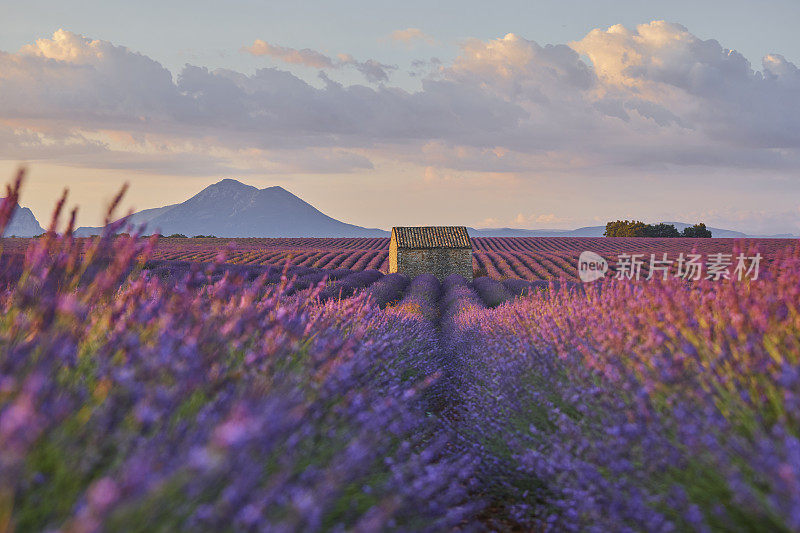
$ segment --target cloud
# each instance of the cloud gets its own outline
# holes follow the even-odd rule
[[[456,188],[461,191],[468,190],[490,190],[494,191],[516,185],[516,174],[505,172],[491,172],[457,171],[430,166],[426,166],[423,171],[420,190],[435,188],[451,189]]]
[[[500,221],[496,218],[492,217],[488,217],[483,219],[475,225],[478,228],[494,228],[499,227]]]
[[[269,56],[290,64],[295,64],[320,69],[328,68],[335,69],[346,67],[352,67],[359,71],[370,82],[374,83],[389,81],[389,72],[396,70],[396,66],[384,64],[374,60],[358,61],[349,54],[340,54],[334,59],[314,50],[308,49],[299,50],[270,44],[257,38],[250,47],[244,47],[243,50],[255,56]]]
[[[418,41],[428,45],[432,45],[436,44],[435,39],[418,28],[407,28],[402,30],[395,30],[390,34],[389,38],[394,41],[403,43],[406,45],[411,45]]]
[[[515,217],[510,218],[498,217],[488,217],[481,220],[474,226],[478,228],[507,228],[509,227],[527,229],[574,229],[575,219],[568,217],[562,217],[553,213],[543,214],[534,214],[526,215],[522,213],[518,213]]]
[[[92,127],[112,121],[147,123],[160,120],[165,115],[180,114],[188,103],[179,93],[170,72],[154,60],[108,42],[89,39],[63,30],[55,31],[52,39],[41,39],[32,45],[25,46],[16,54],[0,52],[0,118],[46,121],[52,129],[61,121],[63,128],[73,129],[77,126]]]
[[[327,165],[339,172],[369,172],[377,160],[432,168],[436,184],[475,173],[514,175],[514,180],[537,174],[592,177],[614,175],[635,176],[645,170],[667,171],[689,167],[768,169],[794,180],[800,167],[800,69],[778,54],[767,55],[757,71],[739,54],[712,40],[701,40],[676,23],[654,22],[630,30],[620,26],[594,30],[577,42],[544,46],[513,33],[491,40],[467,39],[453,62],[431,62],[419,90],[411,91],[388,85],[390,67],[375,60],[360,61],[347,54],[331,57],[309,49],[297,50],[256,40],[247,52],[319,69],[323,87],[315,87],[286,69],[262,68],[251,74],[187,65],[175,75],[151,58],[118,45],[60,30],[15,52],[0,52],[0,146],[7,157],[71,159],[76,164],[110,164],[114,158],[133,168],[139,159],[144,169],[171,159],[190,168],[189,158],[213,157],[210,166],[259,171],[322,172]],[[323,69],[355,68],[378,86],[344,85],[329,80]]]
[[[599,77],[609,85],[628,89],[635,88],[649,99],[666,95],[669,89],[676,88],[691,94],[706,96],[714,95],[721,86],[732,83],[744,83],[754,79],[754,73],[748,61],[738,52],[724,48],[715,40],[702,40],[693,35],[682,25],[661,21],[655,21],[648,24],[642,24],[632,31],[620,25],[612,26],[606,30],[594,29],[582,40],[571,44],[575,50],[589,57]]]
[[[555,92],[567,89],[571,92],[584,91],[591,88],[595,82],[595,76],[590,67],[581,61],[577,53],[566,45],[544,46],[510,33],[502,38],[489,41],[469,39],[462,46],[462,52],[447,71],[448,77],[467,83],[477,85],[489,90],[501,93],[512,99],[525,99],[534,100],[549,96],[556,96]]]
[[[38,39],[34,44],[23,46],[20,51],[20,55],[40,57],[75,64],[93,64],[101,60],[104,54],[114,53],[116,47],[107,42],[98,40],[91,40],[73,33],[60,29],[55,31],[52,39]]]
[[[662,21],[639,25],[634,32],[616,24],[606,30],[594,29],[584,39],[571,44],[574,50],[589,57],[601,83],[601,88],[605,96],[600,101],[619,102],[624,110],[633,110],[645,103],[656,108],[666,122],[679,122],[689,129],[701,131],[711,139],[739,145],[745,148],[800,148],[800,106],[792,96],[800,87],[800,72],[797,67],[778,54],[769,54],[762,60],[762,71],[754,71],[749,61],[736,51],[722,47],[716,40],[701,40],[681,25]]]
[[[571,221],[571,219],[563,217],[560,217],[553,213],[543,214],[535,214],[525,215],[519,212],[512,222],[517,227],[530,227],[543,224],[545,225],[552,226],[553,224],[562,225]]]
[[[291,64],[298,64],[316,68],[333,68],[334,64],[333,60],[319,52],[309,49],[305,49],[299,50],[270,44],[257,38],[250,47],[245,47],[244,50],[255,56],[269,56]]]

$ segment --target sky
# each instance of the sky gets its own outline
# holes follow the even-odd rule
[[[80,206],[79,224],[98,225],[108,201],[127,181],[126,209],[144,209],[181,201],[227,176],[262,188],[279,184],[339,220],[370,227],[463,224],[478,227],[573,228],[619,219],[696,222],[758,234],[800,233],[800,37],[800,3],[795,0],[661,1],[630,0],[483,2],[429,2],[139,1],[0,1],[0,175],[10,177],[21,162],[30,169],[22,200],[44,224],[61,190],[69,188],[71,203]]]

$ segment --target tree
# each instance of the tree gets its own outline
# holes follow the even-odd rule
[[[604,234],[607,237],[642,237],[647,236],[647,225],[640,221],[617,220],[619,221],[607,222]]]
[[[177,233],[169,235],[165,238],[187,238],[187,236],[183,234]]]
[[[664,238],[674,238],[683,236],[700,237],[711,237],[711,232],[706,229],[705,225],[701,223],[689,228],[684,229],[683,233],[679,232],[676,227],[672,224],[661,223],[657,224],[646,224],[640,221],[617,220],[613,222],[608,222],[603,236],[610,237],[641,237]]]
[[[680,236],[680,234],[674,225],[670,224],[661,223],[654,225],[648,225],[646,231],[646,237],[665,238],[675,238]]]
[[[684,228],[682,235],[683,237],[696,238],[712,238],[712,232],[705,227],[707,226],[703,223],[700,223],[693,226]]]

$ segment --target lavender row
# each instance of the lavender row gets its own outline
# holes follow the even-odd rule
[[[409,284],[409,278],[403,274],[397,273],[392,273],[385,276],[370,286],[368,292],[373,301],[382,308],[388,305],[399,303],[403,296],[405,291]]]
[[[409,284],[402,299],[396,308],[404,313],[410,315],[418,316],[433,323],[438,323],[440,317],[439,304],[442,288],[441,284],[436,277],[431,274],[423,274],[414,278]]]
[[[466,279],[457,274],[453,274],[444,279],[442,286],[444,294],[440,306],[443,322],[447,323],[451,322],[453,316],[465,312],[474,308],[481,309],[485,307],[484,303],[475,291],[471,288]]]
[[[333,298],[338,299],[342,299],[351,297],[359,290],[368,287],[383,277],[382,272],[375,270],[365,270],[351,273],[337,281],[328,285],[319,292],[319,299],[323,302]]]
[[[508,301],[512,300],[517,295],[522,295],[525,289],[518,291],[512,291],[507,288],[504,283],[488,277],[479,277],[474,280],[472,284],[473,289],[475,290],[487,307],[496,307]],[[522,280],[505,280],[508,281],[523,281],[523,283],[529,283]]]

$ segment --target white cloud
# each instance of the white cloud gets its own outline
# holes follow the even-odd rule
[[[663,121],[680,123],[684,127],[705,133],[710,140],[752,149],[800,147],[800,106],[796,97],[800,84],[800,72],[797,67],[778,54],[767,55],[762,62],[762,71],[757,73],[743,56],[734,50],[724,48],[716,40],[700,40],[681,25],[660,21],[638,26],[634,32],[618,25],[605,30],[594,29],[583,40],[570,44],[574,49],[590,59],[601,82],[599,94],[600,102],[618,102],[624,110],[635,110],[642,114],[641,106],[644,101],[658,109]]]
[[[40,39],[33,45],[25,46],[17,54],[0,52],[0,119],[39,119],[51,124],[64,120],[64,127],[71,129],[78,125],[97,125],[111,121],[139,122],[160,121],[162,117],[181,113],[189,103],[180,95],[169,71],[150,58],[104,41],[91,40],[63,30],[55,32],[52,39]]]
[[[20,51],[20,55],[34,56],[77,64],[93,64],[102,60],[103,56],[114,52],[115,47],[108,42],[88,39],[74,33],[59,29],[54,34],[52,39],[38,39],[34,44],[23,46]]]

